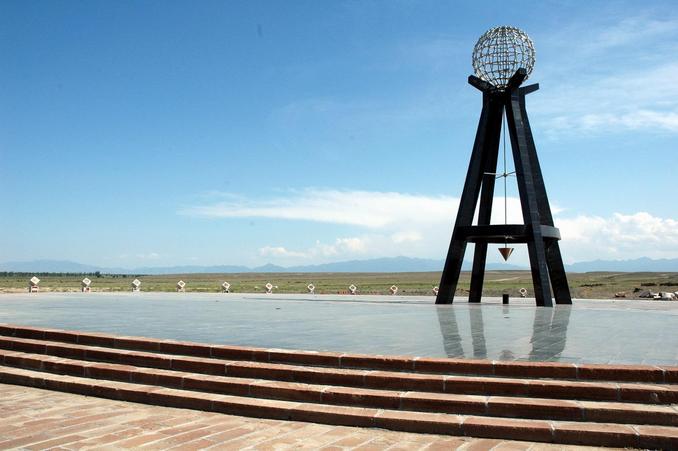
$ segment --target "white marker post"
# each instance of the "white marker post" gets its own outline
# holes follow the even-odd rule
[[[137,280],[139,279],[134,279],[131,284],[132,286],[132,292],[140,292],[141,281]]]
[[[357,287],[353,284],[352,284],[348,287],[350,295],[356,295],[357,289]]]
[[[230,291],[230,286],[231,286],[228,282],[224,281],[221,285],[223,294],[224,293],[229,293]]]
[[[310,295],[311,294],[315,294],[315,286],[311,283],[307,285],[307,289]]]
[[[82,292],[90,292],[91,290],[91,286],[90,288],[91,282],[91,281],[89,278],[85,277],[81,282],[82,288]]]
[[[389,289],[390,294],[392,295],[396,295],[398,291],[398,287],[396,285],[392,285]]]
[[[179,292],[185,292],[185,288],[186,284],[183,280],[181,280],[177,282],[176,287],[176,291]]]
[[[29,281],[29,285],[28,289],[29,293],[39,292],[39,287],[40,279],[35,276],[33,276]]]

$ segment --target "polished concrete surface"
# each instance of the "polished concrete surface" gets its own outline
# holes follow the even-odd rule
[[[435,306],[433,297],[368,296],[160,293],[27,293],[0,295],[0,322],[18,324],[225,344],[361,353],[518,360],[629,364],[651,364],[678,365],[678,302],[577,300],[572,307],[536,308],[532,300],[512,299],[510,305],[504,307],[498,299],[489,298],[479,305],[471,305],[459,297],[453,305]]]

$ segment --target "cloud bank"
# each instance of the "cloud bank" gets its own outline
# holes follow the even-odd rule
[[[365,258],[402,255],[443,259],[455,219],[459,198],[447,196],[432,196],[395,192],[307,189],[268,199],[251,199],[229,196],[228,200],[184,209],[181,214],[217,219],[232,218],[262,218],[348,225],[354,227],[355,235],[339,237],[328,243],[316,241],[304,249],[290,249],[283,243],[267,243],[258,250],[260,255],[288,262],[302,260],[323,261],[355,257]],[[598,259],[629,259],[645,256],[653,258],[675,258],[678,254],[678,219],[654,216],[646,212],[616,213],[608,217],[585,215],[570,216],[556,208],[554,212],[557,227],[561,229],[563,254],[567,263]],[[508,223],[522,223],[519,198],[508,198]],[[504,202],[495,200],[491,223],[504,223]]]

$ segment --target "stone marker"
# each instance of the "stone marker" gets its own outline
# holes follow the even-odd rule
[[[389,289],[391,295],[396,295],[398,291],[398,287],[396,285],[392,285]]]
[[[353,284],[352,284],[348,287],[350,295],[355,295],[357,291],[357,287]]]
[[[181,280],[177,282],[176,287],[176,291],[179,292],[185,292],[185,287],[186,283],[182,280]]]
[[[132,291],[135,292],[139,292],[140,290],[141,283],[138,279],[134,279],[131,284],[132,286]]]
[[[29,285],[28,289],[29,293],[38,292],[39,292],[39,287],[40,279],[35,276],[33,276],[29,281]]]
[[[89,278],[85,277],[81,282],[82,288],[82,292],[90,292],[91,290],[91,286],[90,288],[91,282],[91,281]]]
[[[221,285],[223,294],[224,293],[229,293],[230,291],[230,287],[231,285],[226,281],[224,281]]]
[[[307,285],[307,289],[310,294],[314,294],[315,292],[315,286],[311,283]]]

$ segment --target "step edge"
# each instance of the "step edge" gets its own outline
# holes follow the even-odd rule
[[[234,376],[244,371],[257,372],[263,367],[266,371],[286,372],[311,378],[318,374],[328,377],[352,378],[359,382],[350,383],[346,380],[334,383],[345,386],[372,388],[379,382],[400,380],[402,384],[401,391],[412,390],[406,384],[427,381],[436,386],[424,391],[439,393],[460,391],[452,388],[459,383],[476,384],[485,388],[484,384],[491,384],[506,389],[513,385],[519,386],[535,397],[545,397],[537,393],[559,389],[587,391],[596,390],[597,396],[586,400],[615,401],[626,401],[639,403],[666,404],[678,394],[678,386],[656,384],[618,383],[607,381],[587,381],[528,379],[513,379],[505,377],[456,375],[444,375],[349,369],[319,367],[278,363],[215,359],[211,358],[161,354],[144,351],[132,351],[110,348],[14,337],[4,339],[0,336],[0,348],[12,351],[20,344],[19,352],[68,357],[70,351],[80,351],[76,357],[82,360],[129,364],[140,367],[181,370],[181,366],[202,365],[215,371],[200,370],[206,374],[229,375],[229,368]],[[650,403],[642,396],[655,397]],[[515,396],[521,393],[494,393]],[[117,358],[104,358],[103,355],[113,355]],[[471,393],[461,391],[466,394],[486,394],[484,393]],[[10,342],[11,349],[4,345]],[[662,401],[657,393],[666,399]],[[600,396],[607,391],[608,395]],[[306,383],[310,381],[297,380]]]
[[[592,401],[588,400],[498,396],[419,392],[410,390],[386,391],[355,387],[349,388],[329,385],[247,378],[235,378],[224,375],[204,375],[187,372],[168,370],[157,370],[126,365],[83,361],[74,359],[46,356],[17,352],[0,353],[0,365],[52,374],[86,378],[91,380],[136,383],[152,375],[156,381],[153,386],[185,390],[193,392],[243,396],[260,399],[272,399],[333,405],[348,405],[339,401],[348,397],[355,402],[355,396],[363,397],[364,404],[351,404],[356,407],[379,408],[397,405],[397,410],[404,411],[432,412],[436,409],[457,409],[457,412],[444,412],[451,414],[482,414],[489,417],[506,418],[515,415],[515,409],[507,409],[511,405],[520,411],[522,416],[528,416],[532,419],[547,419],[567,421],[596,421],[592,418],[607,418],[607,422],[623,424],[633,423],[631,419],[624,421],[619,418],[646,416],[653,421],[638,424],[651,425],[678,426],[678,411],[672,406],[660,406],[645,404]],[[297,393],[298,399],[291,399],[281,396],[287,390]],[[378,403],[374,398],[379,391],[383,392],[382,401]],[[26,365],[27,360],[40,361],[41,365]],[[65,373],[69,367],[81,368],[81,371]],[[224,391],[228,385],[239,390],[229,393]],[[208,389],[209,381],[209,377],[216,383],[214,388]],[[115,378],[115,374],[126,374],[125,378]],[[158,382],[178,379],[178,383]],[[19,359],[20,367],[14,364],[14,358]],[[332,396],[338,396],[337,402],[332,402]],[[92,376],[92,368],[97,369]],[[281,384],[277,388],[272,384]]]
[[[308,411],[317,412],[312,422],[327,424],[353,424],[348,417],[360,417],[360,411],[371,413],[366,420],[371,426],[404,431],[425,427],[435,433],[506,439],[507,438],[565,444],[582,444],[581,438],[558,434],[559,430],[566,431],[571,422],[565,422],[538,420],[497,419],[479,416],[455,416],[460,420],[459,428],[450,428],[440,431],[439,425],[433,424],[425,425],[426,421],[431,422],[432,416],[446,418],[445,414],[438,414],[407,412],[407,415],[396,415],[403,412],[345,407],[341,409],[331,409],[337,406],[327,406],[323,409],[315,409],[303,403],[288,403],[274,401],[281,406],[267,416],[255,415],[264,413],[265,409],[233,412],[234,415],[286,419],[296,421],[309,421]],[[620,425],[599,423],[593,427],[589,427],[589,439],[600,445],[637,447],[641,441],[645,444],[662,443],[658,437],[642,436],[635,425]],[[35,376],[31,370],[20,370],[19,374],[14,373],[14,380],[7,382],[4,373],[0,383],[31,386],[79,394],[86,384],[77,377],[52,375],[48,383],[46,378]],[[131,393],[141,394],[138,390],[134,390],[136,384],[116,382],[110,384],[107,389],[89,395],[124,401],[140,402],[123,398],[129,398]],[[212,411],[227,413],[214,406],[215,399],[233,404],[238,397],[227,395],[211,395],[191,398],[197,405],[209,405]],[[400,425],[393,422],[377,422],[376,418],[392,415],[406,422],[411,419],[413,414],[423,419],[420,424]],[[534,425],[550,424],[548,437],[534,435]],[[186,390],[162,389],[158,399],[163,399],[163,394],[179,395]],[[609,433],[601,429],[606,427],[626,432],[621,437],[616,433]],[[675,429],[675,441],[678,443],[678,428],[663,427],[673,433]],[[172,404],[169,399],[164,399],[165,403],[157,404],[162,405]],[[483,420],[486,426],[484,429],[477,427]],[[453,419],[447,423],[457,424]],[[580,430],[587,429],[578,424]],[[333,414],[331,410],[340,410]],[[412,432],[425,432],[420,430]],[[669,440],[674,440],[672,435]]]
[[[479,369],[486,375],[494,375],[511,370],[518,376],[526,376],[525,373],[542,374],[534,377],[544,378],[549,374],[553,376],[563,372],[574,375],[573,380],[618,380],[678,384],[678,366],[652,365],[630,365],[582,364],[551,362],[498,361],[494,360],[438,358],[412,356],[380,355],[318,351],[290,350],[285,349],[222,345],[145,337],[125,336],[103,333],[44,328],[0,323],[0,335],[6,335],[11,331],[14,337],[17,333],[34,334],[43,339],[47,336],[64,340],[75,340],[71,343],[78,344],[82,337],[110,342],[114,345],[118,342],[131,344],[137,342],[161,352],[160,347],[165,346],[165,353],[172,354],[168,349],[176,348],[200,350],[193,356],[204,356],[209,350],[209,356],[213,356],[215,349],[227,350],[249,354],[254,361],[271,361],[271,354],[302,357],[310,359],[321,359],[326,362],[336,362],[336,368],[372,368],[377,369],[383,366],[393,369],[393,365],[397,365],[396,371],[417,371],[417,367],[428,366],[430,374],[447,374],[441,367],[449,371],[449,367],[466,368],[474,368],[473,373],[466,372],[461,374],[478,374]],[[342,360],[354,363],[349,366],[342,364]],[[437,365],[441,369],[436,372],[430,372]]]

